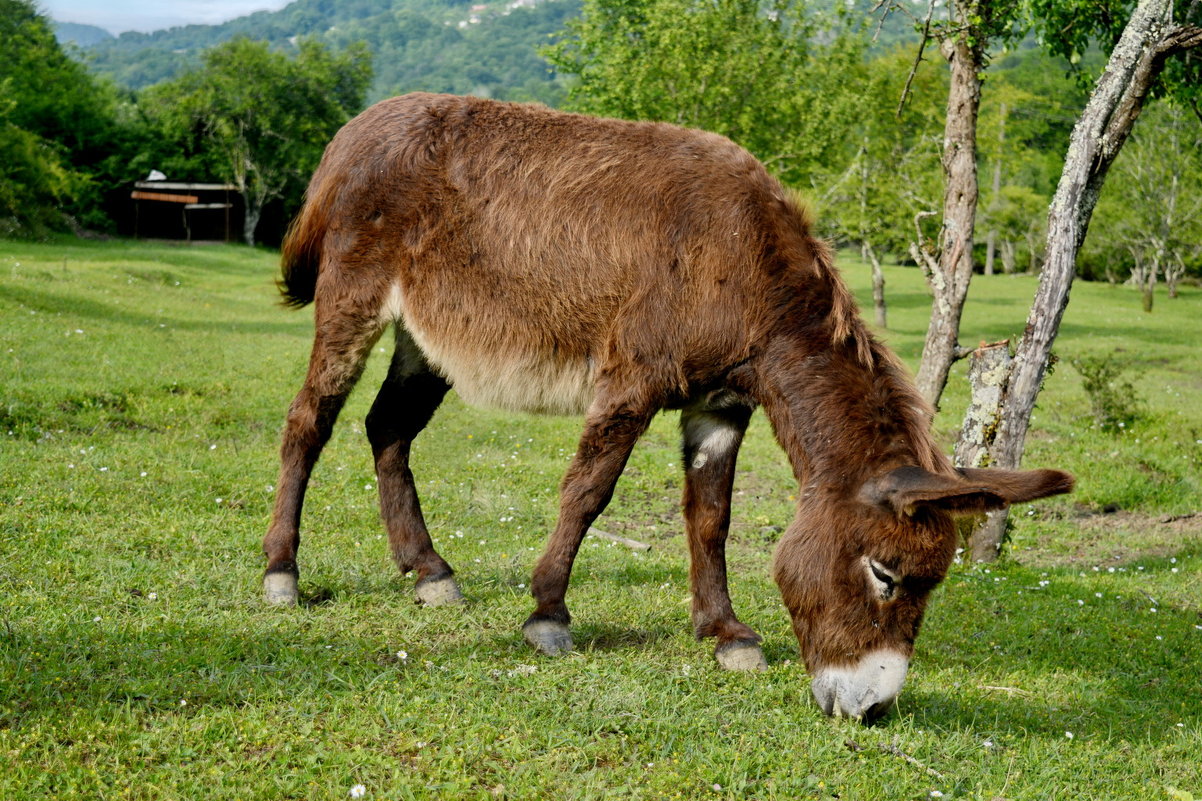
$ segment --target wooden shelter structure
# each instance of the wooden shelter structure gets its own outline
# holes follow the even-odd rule
[[[237,208],[241,201],[236,185],[215,183],[189,183],[155,180],[136,182],[130,196],[134,203],[134,237],[139,238],[233,241],[241,237],[242,214]]]

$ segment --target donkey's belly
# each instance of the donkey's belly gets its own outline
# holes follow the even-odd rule
[[[451,324],[443,316],[435,326],[421,319],[424,315],[407,313],[401,291],[395,285],[381,312],[382,321],[395,322],[404,328],[428,364],[449,381],[462,399],[470,405],[534,413],[578,415],[586,411],[594,396],[593,361],[587,356],[571,355],[572,351],[581,352],[583,348],[548,348],[544,343],[524,341],[517,332],[523,329],[513,319],[505,322],[494,320],[485,327]]]
[[[475,406],[544,414],[583,414],[593,399],[594,391],[591,363],[586,359],[571,361],[529,354],[492,351],[486,348],[470,348],[431,341],[420,332],[411,330],[414,339],[436,371],[445,376],[465,403]]]

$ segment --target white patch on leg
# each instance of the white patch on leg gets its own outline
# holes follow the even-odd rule
[[[738,446],[741,440],[742,432],[740,428],[731,424],[723,418],[713,415],[701,413],[691,415],[685,424],[685,433],[686,447],[692,448],[694,453],[691,465],[692,469],[699,469],[711,460],[725,455]]]

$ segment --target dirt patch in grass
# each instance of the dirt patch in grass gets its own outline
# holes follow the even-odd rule
[[[1202,552],[1202,512],[1176,515],[1150,514],[1122,510],[1110,513],[1082,511],[1078,514],[1043,529],[1029,538],[1025,537],[1015,543],[1011,551],[1012,558],[1019,563],[1034,567],[1092,566],[1099,565],[1117,566]]]

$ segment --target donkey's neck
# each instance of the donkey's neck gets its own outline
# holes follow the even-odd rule
[[[821,488],[856,487],[873,476],[907,463],[942,473],[952,468],[930,434],[931,410],[915,389],[898,360],[856,320],[848,334],[823,327],[777,335],[765,356],[761,379],[761,401],[804,493]]]

